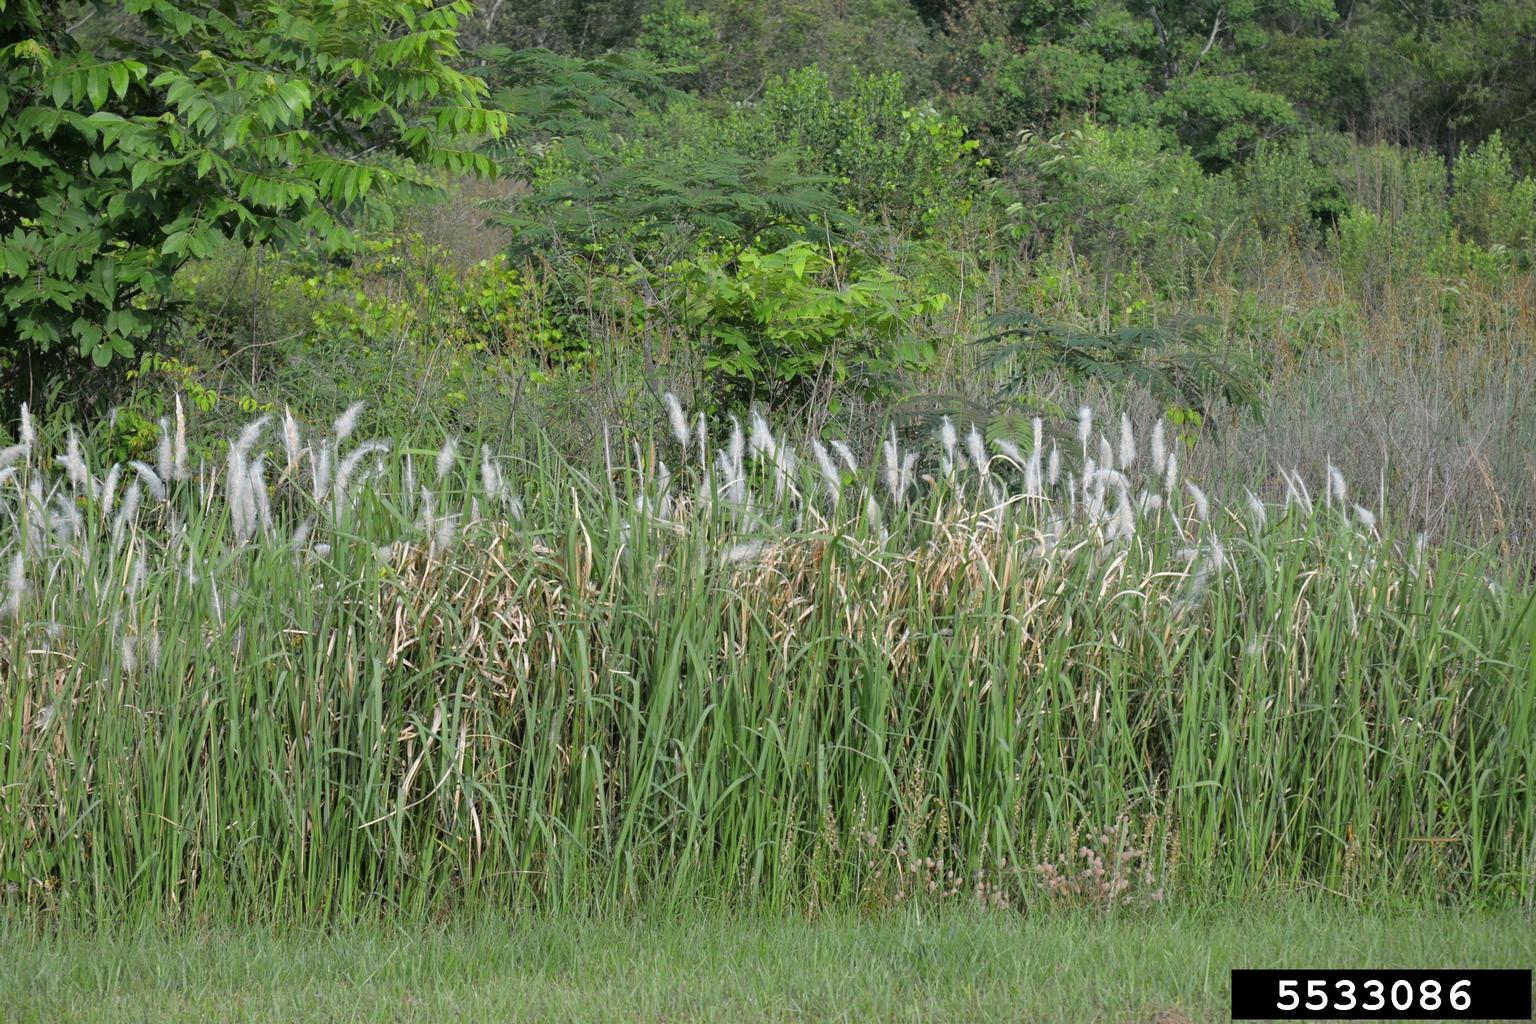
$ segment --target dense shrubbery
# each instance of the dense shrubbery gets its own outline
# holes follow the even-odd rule
[[[457,24],[470,5],[397,0],[315,5],[289,11],[262,5],[233,12],[223,4],[138,2],[92,12],[69,31],[57,4],[14,0],[0,8],[0,332],[0,380],[16,399],[41,397],[49,383],[79,374],[78,360],[100,367],[130,359],[161,331],[178,267],[212,255],[223,241],[282,244],[307,236],[343,245],[358,217],[383,214],[408,191],[431,187],[423,169],[491,173],[490,161],[464,144],[503,131],[507,115],[484,105],[485,83],[459,69]]]

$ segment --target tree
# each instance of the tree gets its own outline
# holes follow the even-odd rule
[[[474,146],[507,130],[507,115],[484,104],[485,82],[458,69],[457,23],[469,10],[468,0],[288,0],[250,3],[221,0],[131,0],[118,4],[62,4],[54,0],[0,0],[0,378],[15,398],[33,398],[49,379],[126,359],[156,340],[164,325],[175,271],[186,260],[207,255],[224,240],[283,245],[308,237],[330,246],[345,242],[359,217],[387,210],[413,189],[431,189],[433,171],[491,174],[493,166]]]

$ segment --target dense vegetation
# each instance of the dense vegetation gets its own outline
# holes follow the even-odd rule
[[[0,460],[1,869],[11,904],[107,921],[153,909],[302,918],[450,908],[489,895],[516,906],[632,908],[656,898],[817,910],[928,901],[1093,909],[1311,890],[1362,899],[1528,906],[1536,894],[1536,602],[1536,178],[1536,4],[1295,0],[1269,4],[896,0],[167,3],[0,0],[0,359],[9,433]]]

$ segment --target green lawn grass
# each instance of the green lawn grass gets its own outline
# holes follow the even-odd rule
[[[16,1023],[39,1021],[673,1021],[1225,1021],[1232,966],[1442,966],[1529,967],[1536,962],[1536,925],[1528,911],[1385,913],[1293,902],[1261,909],[1231,908],[1198,914],[1173,910],[1104,919],[1093,916],[899,912],[876,918],[752,919],[699,916],[620,923],[573,918],[483,920],[416,929],[377,925],[336,931],[190,930],[36,936],[15,924],[0,930],[0,1017]]]

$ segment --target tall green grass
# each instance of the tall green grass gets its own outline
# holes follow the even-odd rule
[[[167,447],[158,466],[98,471],[81,446],[30,439],[8,459],[0,549],[12,571],[0,635],[0,900],[31,911],[99,919],[162,913],[282,920],[439,912],[467,902],[561,909],[692,901],[773,908],[882,907],[910,901],[1111,905],[1305,890],[1361,899],[1529,904],[1536,892],[1536,605],[1511,572],[1474,550],[1406,545],[1328,480],[1317,497],[1292,479],[1293,503],[1239,514],[1180,486],[1164,455],[1140,447],[1083,473],[1105,446],[1063,438],[1073,466],[1051,487],[1040,455],[984,455],[943,435],[927,477],[892,438],[884,466],[819,468],[762,432],[711,451],[680,413],[672,437],[642,448],[616,430],[588,466],[572,466],[535,444],[520,462],[475,452],[348,449],[349,423],[304,443],[295,430],[268,452],[253,429],[216,462],[195,469]],[[336,472],[358,450],[344,495]],[[1049,886],[1052,871],[1082,884]]]

